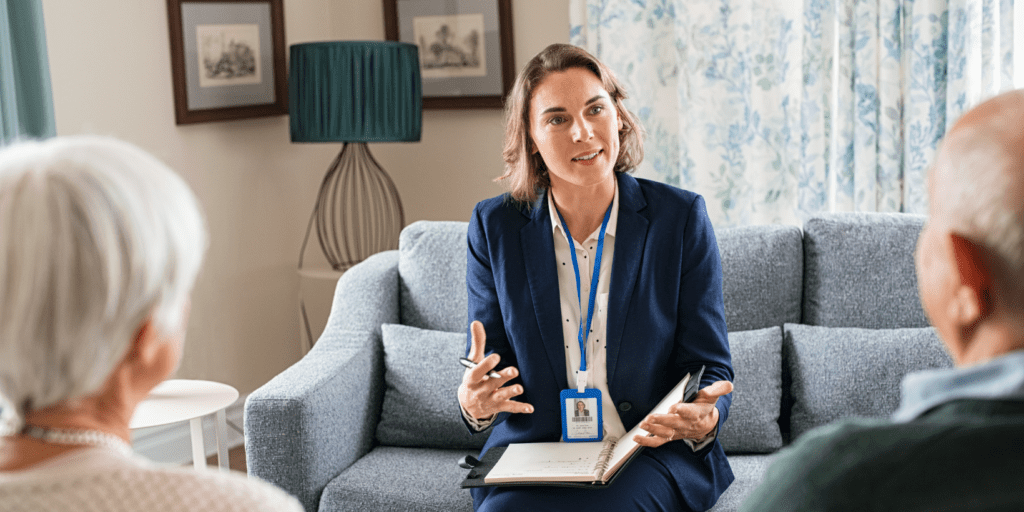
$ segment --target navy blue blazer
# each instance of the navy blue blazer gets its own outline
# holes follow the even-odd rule
[[[716,239],[701,196],[675,187],[618,173],[619,209],[609,294],[606,342],[608,387],[627,431],[641,421],[685,374],[706,366],[702,387],[719,380],[734,380],[724,315],[721,266]],[[516,366],[521,374],[512,383],[521,383],[525,392],[516,399],[534,405],[534,414],[500,414],[483,450],[512,443],[557,442],[561,436],[559,391],[568,388],[557,274],[548,202],[544,195],[531,207],[503,195],[477,203],[468,230],[468,319],[482,321],[487,337],[487,351],[501,355],[499,367]],[[686,501],[694,511],[710,509],[734,478],[719,441],[695,452],[683,442],[672,442],[647,452],[670,470]],[[727,419],[732,395],[718,399],[719,426]],[[467,353],[471,334],[467,331]]]

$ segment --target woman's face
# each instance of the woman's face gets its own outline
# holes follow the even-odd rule
[[[540,153],[548,169],[553,187],[562,183],[584,186],[600,183],[613,177],[613,169],[619,153],[619,134],[622,124],[612,100],[597,76],[588,69],[572,68],[565,71],[551,73],[536,86],[531,97],[529,117],[529,135],[534,145],[533,150]]]
[[[585,406],[585,405],[582,401],[576,403],[577,409],[577,410],[582,411],[584,410]]]

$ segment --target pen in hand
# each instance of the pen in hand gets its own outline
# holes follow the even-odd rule
[[[469,359],[462,356],[459,360],[460,364],[469,369],[473,369],[477,367],[477,363],[476,363]],[[493,379],[501,378],[501,375],[495,371],[491,370],[493,371],[488,372],[487,376]]]

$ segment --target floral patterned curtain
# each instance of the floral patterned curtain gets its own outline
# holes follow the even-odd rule
[[[613,69],[631,93],[626,105],[639,116],[648,131],[644,162],[637,174],[693,190],[705,196],[712,221],[719,227],[769,223],[799,224],[813,213],[837,211],[926,212],[925,174],[940,140],[958,116],[984,98],[1013,87],[1013,0],[571,0],[571,43],[587,48]]]

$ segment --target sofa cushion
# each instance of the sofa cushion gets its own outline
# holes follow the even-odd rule
[[[465,355],[466,334],[425,330],[403,325],[384,324],[382,328],[385,374],[385,387],[380,420],[377,427],[376,436],[381,445],[477,449],[482,447],[489,433],[471,435],[461,419],[456,394],[465,369],[456,360]]]
[[[914,261],[916,242],[925,220],[925,216],[905,214],[862,213],[844,213],[818,216],[807,221],[804,230],[804,265],[803,324],[834,327],[891,328],[925,327],[929,325],[919,302]]]
[[[735,375],[733,397],[728,419],[722,426],[719,439],[727,453],[770,453],[782,447],[783,442],[778,422],[779,417],[782,391],[781,372],[782,364],[781,360],[782,330],[780,326],[766,329],[729,334],[729,343]]]
[[[458,486],[468,471],[457,466],[459,459],[470,453],[465,450],[446,450],[388,447],[381,446],[374,449],[340,474],[325,488],[321,497],[319,511],[383,512],[404,511],[441,512],[458,511],[472,512],[473,508],[471,494]]]
[[[401,233],[399,243],[400,306],[401,324],[428,329],[453,332],[465,330],[467,325],[468,297],[466,283],[467,261],[467,240],[468,222],[434,222],[420,221],[407,226]]]
[[[811,429],[845,417],[888,417],[897,409],[900,399],[900,382],[906,373],[931,368],[952,367],[952,361],[932,327],[883,330],[852,328],[835,328],[786,324],[782,358],[792,379],[790,390],[792,395],[791,431],[794,439]]]
[[[716,234],[723,270],[723,289],[727,327],[730,332],[750,330],[801,322],[801,296],[803,289],[803,251],[801,231],[796,226],[751,226],[725,229]]]
[[[732,456],[728,457],[735,479],[721,496],[710,512],[733,512],[738,510],[745,499],[763,480],[771,460],[769,455],[750,455],[746,456]]]

